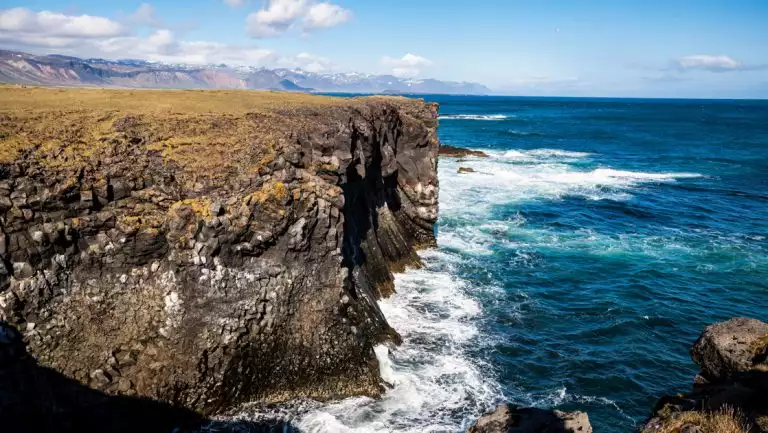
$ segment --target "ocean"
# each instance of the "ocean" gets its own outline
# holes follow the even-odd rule
[[[380,302],[384,315],[405,340],[401,347],[377,347],[383,378],[392,385],[382,400],[355,398],[319,405],[297,417],[296,425],[306,432],[460,432],[498,403],[509,401],[518,405],[586,411],[598,433],[631,432],[640,426],[660,396],[689,390],[697,370],[689,355],[691,345],[706,325],[736,316],[768,319],[768,101],[649,100],[424,96],[441,104],[439,136],[444,144],[486,151],[490,158],[439,159],[440,205],[437,248],[421,252],[426,267],[397,275],[397,295]],[[473,168],[474,173],[458,174],[458,167]]]

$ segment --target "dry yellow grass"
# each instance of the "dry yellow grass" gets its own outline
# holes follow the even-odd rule
[[[345,111],[353,105],[352,100],[303,94],[245,91],[149,90],[24,88],[0,85],[0,164],[9,164],[22,158],[34,160],[47,169],[57,172],[91,166],[105,166],[105,158],[132,146],[137,148],[138,153],[160,155],[166,164],[174,164],[182,169],[176,173],[184,184],[219,183],[242,176],[250,177],[272,161],[291,135],[318,121],[316,114],[333,106]]]
[[[22,159],[31,160],[53,173],[74,173],[82,167],[107,167],[122,160],[143,160],[124,156],[133,152],[153,158],[160,156],[165,164],[177,166],[175,173],[183,185],[219,184],[243,177],[251,178],[272,162],[285,145],[303,131],[316,130],[322,121],[332,125],[343,124],[360,106],[358,100],[302,94],[252,91],[172,90],[146,90],[21,87],[0,85],[0,164],[9,164]],[[400,105],[419,102],[398,97],[371,97],[374,101],[388,100]]]
[[[347,103],[344,99],[297,93],[290,93],[236,90],[194,90],[108,89],[56,88],[30,87],[24,88],[0,84],[1,111],[53,110],[72,111],[80,110],[115,111],[148,114],[152,113],[167,114],[202,114],[206,113],[229,114],[241,114],[259,112],[272,112],[278,109],[286,109],[311,106],[320,107]]]
[[[666,419],[664,425],[657,433],[681,433],[686,426],[696,426],[700,428],[701,433],[748,433],[750,430],[742,415],[730,408],[724,408],[723,410],[712,412],[706,412],[690,411],[677,413]]]

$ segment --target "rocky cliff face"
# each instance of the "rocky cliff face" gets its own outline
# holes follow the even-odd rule
[[[0,88],[0,318],[22,332],[28,349],[40,364],[105,394],[148,397],[210,414],[249,400],[276,401],[302,396],[324,399],[382,392],[373,345],[399,339],[377,308],[376,299],[393,293],[392,271],[419,264],[415,249],[434,244],[433,226],[437,216],[437,107],[423,102],[396,98],[338,99],[306,96],[229,92],[116,91]]]

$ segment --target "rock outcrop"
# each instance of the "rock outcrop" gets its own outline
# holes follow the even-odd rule
[[[19,89],[0,89],[0,319],[23,333],[27,348],[41,366],[107,395],[144,397],[210,415],[247,401],[275,402],[300,396],[322,399],[359,395],[377,396],[382,390],[373,345],[399,338],[380,312],[375,300],[394,292],[392,272],[420,263],[414,249],[434,244],[433,226],[437,217],[437,106],[403,98],[340,99],[302,95],[240,92]]]
[[[475,150],[446,145],[442,145],[439,150],[440,156],[453,157],[459,158],[464,157],[477,157],[486,158],[490,156],[484,152]]]
[[[737,318],[707,327],[693,346],[692,357],[701,370],[694,382],[693,390],[685,394],[662,398],[657,404],[652,418],[643,429],[643,433],[663,433],[677,431],[687,428],[700,433],[717,432],[768,432],[768,324],[753,319]]]
[[[565,412],[554,410],[547,410],[532,408],[518,408],[507,404],[499,407],[493,412],[482,417],[470,428],[467,433],[592,433],[592,428],[587,414],[583,412]]]

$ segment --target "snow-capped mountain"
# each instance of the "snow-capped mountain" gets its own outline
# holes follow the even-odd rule
[[[288,91],[336,92],[343,93],[421,93],[444,94],[488,94],[492,91],[481,84],[464,82],[449,82],[431,79],[404,79],[389,75],[380,75],[360,73],[317,73],[294,69],[270,69],[245,66],[169,64],[132,59],[120,60],[88,59],[59,55],[49,55],[41,56],[18,52],[0,50],[0,82],[39,85],[78,86],[107,86],[141,88],[206,88],[229,89],[262,89]]]

